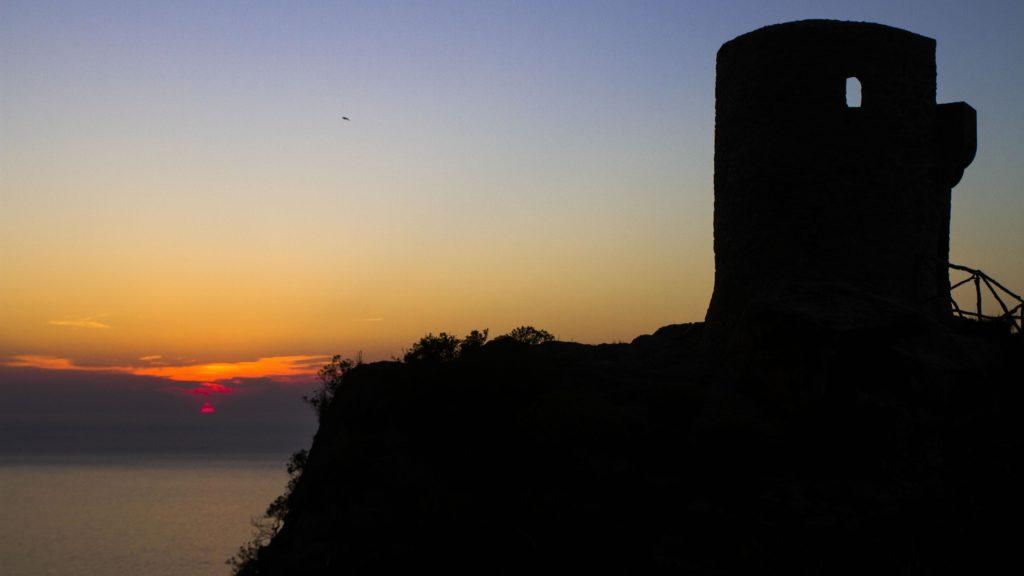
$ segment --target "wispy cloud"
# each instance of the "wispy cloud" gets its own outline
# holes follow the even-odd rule
[[[112,327],[110,325],[96,320],[97,317],[88,317],[84,318],[59,320],[51,320],[47,323],[54,326],[66,327],[76,329],[108,329]]]
[[[356,322],[381,322],[385,319],[381,317],[370,317],[368,318],[357,318],[353,320]]]
[[[70,370],[93,371],[122,371],[105,367],[100,368],[92,366],[80,366],[76,365],[69,359],[51,356],[41,355],[19,355],[0,361],[0,365],[12,367],[21,367],[42,369],[49,370]]]
[[[146,355],[148,356],[144,356],[137,358],[141,361],[146,362],[151,362],[163,359],[162,355]]]
[[[0,366],[33,368],[51,370],[126,373],[141,376],[151,376],[173,381],[202,383],[207,392],[214,391],[215,383],[235,379],[262,378],[285,383],[314,375],[321,366],[330,360],[329,356],[302,355],[266,357],[250,361],[190,364],[177,366],[158,365],[128,366],[84,366],[76,364],[71,359],[42,355],[20,355],[0,360]],[[148,361],[154,357],[144,357],[139,360]]]
[[[253,361],[214,363],[208,363],[180,366],[139,367],[131,369],[134,374],[161,377],[177,381],[201,382],[216,381],[237,378],[265,378],[285,380],[290,377],[316,374],[317,368],[331,360],[328,356],[295,355],[260,358]]]

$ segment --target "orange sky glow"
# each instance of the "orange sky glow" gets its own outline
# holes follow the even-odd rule
[[[200,391],[215,392],[225,392],[227,388],[217,382],[251,378],[265,378],[285,383],[295,379],[314,375],[321,366],[329,361],[329,357],[304,355],[261,358],[254,361],[249,361],[171,366],[80,366],[65,358],[37,355],[19,355],[6,360],[0,360],[0,366],[63,371],[67,370],[97,372],[113,372],[156,377],[176,382],[201,383]]]

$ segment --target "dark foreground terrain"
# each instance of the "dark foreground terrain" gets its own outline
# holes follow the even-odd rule
[[[1024,339],[974,323],[942,325],[911,314],[886,323],[836,326],[789,312],[764,310],[756,325],[723,339],[701,324],[671,325],[626,344],[590,346],[556,341],[534,345],[503,337],[450,357],[359,365],[334,382],[322,408],[320,428],[309,451],[293,458],[293,487],[270,509],[279,529],[266,546],[249,545],[238,557],[240,574],[367,574],[438,568],[451,572],[520,574],[540,571],[636,573],[970,573],[1019,566],[1024,472],[1021,464]]]

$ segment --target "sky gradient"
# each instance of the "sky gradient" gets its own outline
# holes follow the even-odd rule
[[[229,379],[292,382],[332,353],[388,359],[425,333],[490,328],[495,335],[525,323],[545,328],[562,339],[586,342],[626,341],[666,324],[702,320],[713,287],[712,190],[715,53],[724,41],[767,24],[813,17],[876,21],[938,39],[938,101],[968,101],[979,113],[979,154],[953,193],[952,260],[983,269],[1012,289],[1024,287],[1024,199],[1022,195],[1024,6],[1021,2],[757,1],[733,2],[59,2],[7,0],[0,5],[0,362],[6,387],[27,370],[44,370],[56,382],[98,372],[203,385]]]

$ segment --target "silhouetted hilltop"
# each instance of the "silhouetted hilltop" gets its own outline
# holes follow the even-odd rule
[[[284,522],[267,547],[250,549],[242,574],[388,573],[405,569],[514,573],[541,570],[726,573],[788,569],[831,573],[867,570],[918,574],[977,567],[1014,557],[1015,535],[1001,528],[1020,518],[1021,506],[1021,338],[971,323],[942,325],[915,313],[872,328],[829,325],[778,309],[760,311],[763,329],[725,347],[710,346],[702,324],[671,325],[626,344],[591,346],[558,341],[532,345],[507,338],[477,344],[445,359],[380,362],[338,371],[311,449],[293,459],[293,489],[269,511]]]

